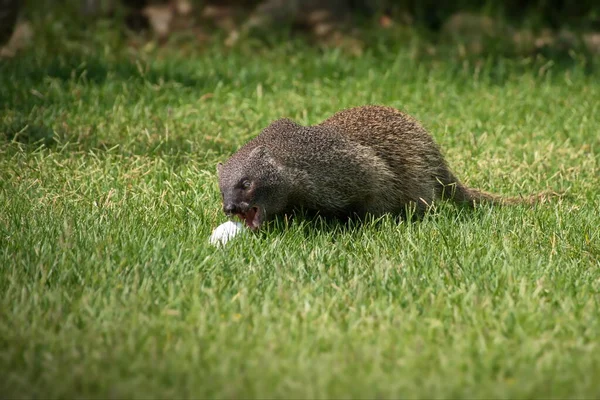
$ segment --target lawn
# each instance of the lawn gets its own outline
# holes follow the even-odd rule
[[[573,54],[563,62],[539,56],[530,58],[429,56],[419,50],[418,40],[390,47],[386,41],[371,43],[359,57],[337,49],[318,49],[300,41],[266,45],[254,42],[229,49],[214,45],[202,50],[183,46],[129,48],[102,24],[71,41],[56,23],[36,38],[35,46],[0,64],[0,391],[6,398],[211,398],[600,397],[600,351],[600,75],[591,59]],[[313,219],[279,220],[261,232],[237,238],[220,250],[207,243],[212,229],[227,220],[221,210],[215,167],[272,120],[286,116],[305,124],[317,123],[339,109],[371,102],[401,108],[422,121],[440,145],[456,175],[471,186],[506,195],[524,195],[552,188],[564,196],[535,207],[481,207],[471,211],[441,203],[421,221],[407,223],[391,216],[349,224]]]

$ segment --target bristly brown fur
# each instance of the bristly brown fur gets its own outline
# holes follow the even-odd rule
[[[403,213],[407,206],[415,206],[418,213],[423,213],[435,200],[446,199],[468,206],[484,202],[499,204],[532,203],[542,199],[544,195],[536,195],[523,198],[506,198],[464,186],[450,171],[438,147],[429,133],[413,118],[394,108],[370,105],[342,110],[317,125],[305,127],[287,119],[277,120],[264,129],[260,134],[240,149],[224,164],[219,166],[219,183],[223,198],[225,211],[245,218],[250,214],[256,220],[249,225],[254,229],[274,215],[300,207],[329,215],[345,216],[370,214]]]

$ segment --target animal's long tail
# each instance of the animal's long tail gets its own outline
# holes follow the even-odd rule
[[[455,177],[451,175],[448,183],[443,184],[443,193],[442,197],[453,200],[455,203],[472,207],[478,204],[484,203],[488,203],[500,205],[514,205],[521,204],[532,205],[538,203],[542,203],[553,197],[559,196],[559,194],[552,191],[546,191],[532,195],[522,196],[506,197],[499,195],[468,187],[460,183]]]

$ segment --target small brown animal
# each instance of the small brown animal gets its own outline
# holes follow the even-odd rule
[[[415,119],[391,107],[379,106],[363,106],[340,111],[316,126],[302,126],[288,119],[275,120],[257,136],[241,148],[226,162],[217,164],[219,184],[223,200],[223,210],[228,216],[237,215],[250,229],[256,229],[273,216],[298,208],[317,211],[322,214],[341,217],[370,214],[377,216],[388,213],[401,214],[412,205],[420,215],[437,199],[450,199],[457,203],[469,206],[482,202],[502,204],[535,201],[536,196],[525,198],[506,198],[463,186],[450,171],[439,149],[431,136]]]

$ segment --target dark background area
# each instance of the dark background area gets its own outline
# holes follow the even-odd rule
[[[88,23],[90,18],[116,18],[133,31],[152,30],[156,19],[162,19],[163,28],[154,30],[162,39],[177,28],[182,29],[200,25],[205,29],[217,28],[228,31],[238,30],[291,28],[295,31],[306,31],[323,37],[334,30],[347,30],[348,26],[367,25],[374,20],[385,27],[392,23],[408,24],[432,33],[445,33],[444,27],[453,21],[458,13],[491,17],[493,22],[504,21],[517,26],[526,26],[534,30],[548,29],[554,31],[565,30],[583,32],[600,30],[600,2],[591,0],[577,1],[555,0],[530,0],[485,1],[467,0],[454,1],[414,0],[241,0],[218,1],[177,0],[0,0],[0,42],[5,43],[9,40],[19,17],[24,18],[37,13],[67,15],[75,21],[79,20]],[[187,20],[183,23],[167,13],[186,15]],[[470,20],[471,25],[478,23]]]

